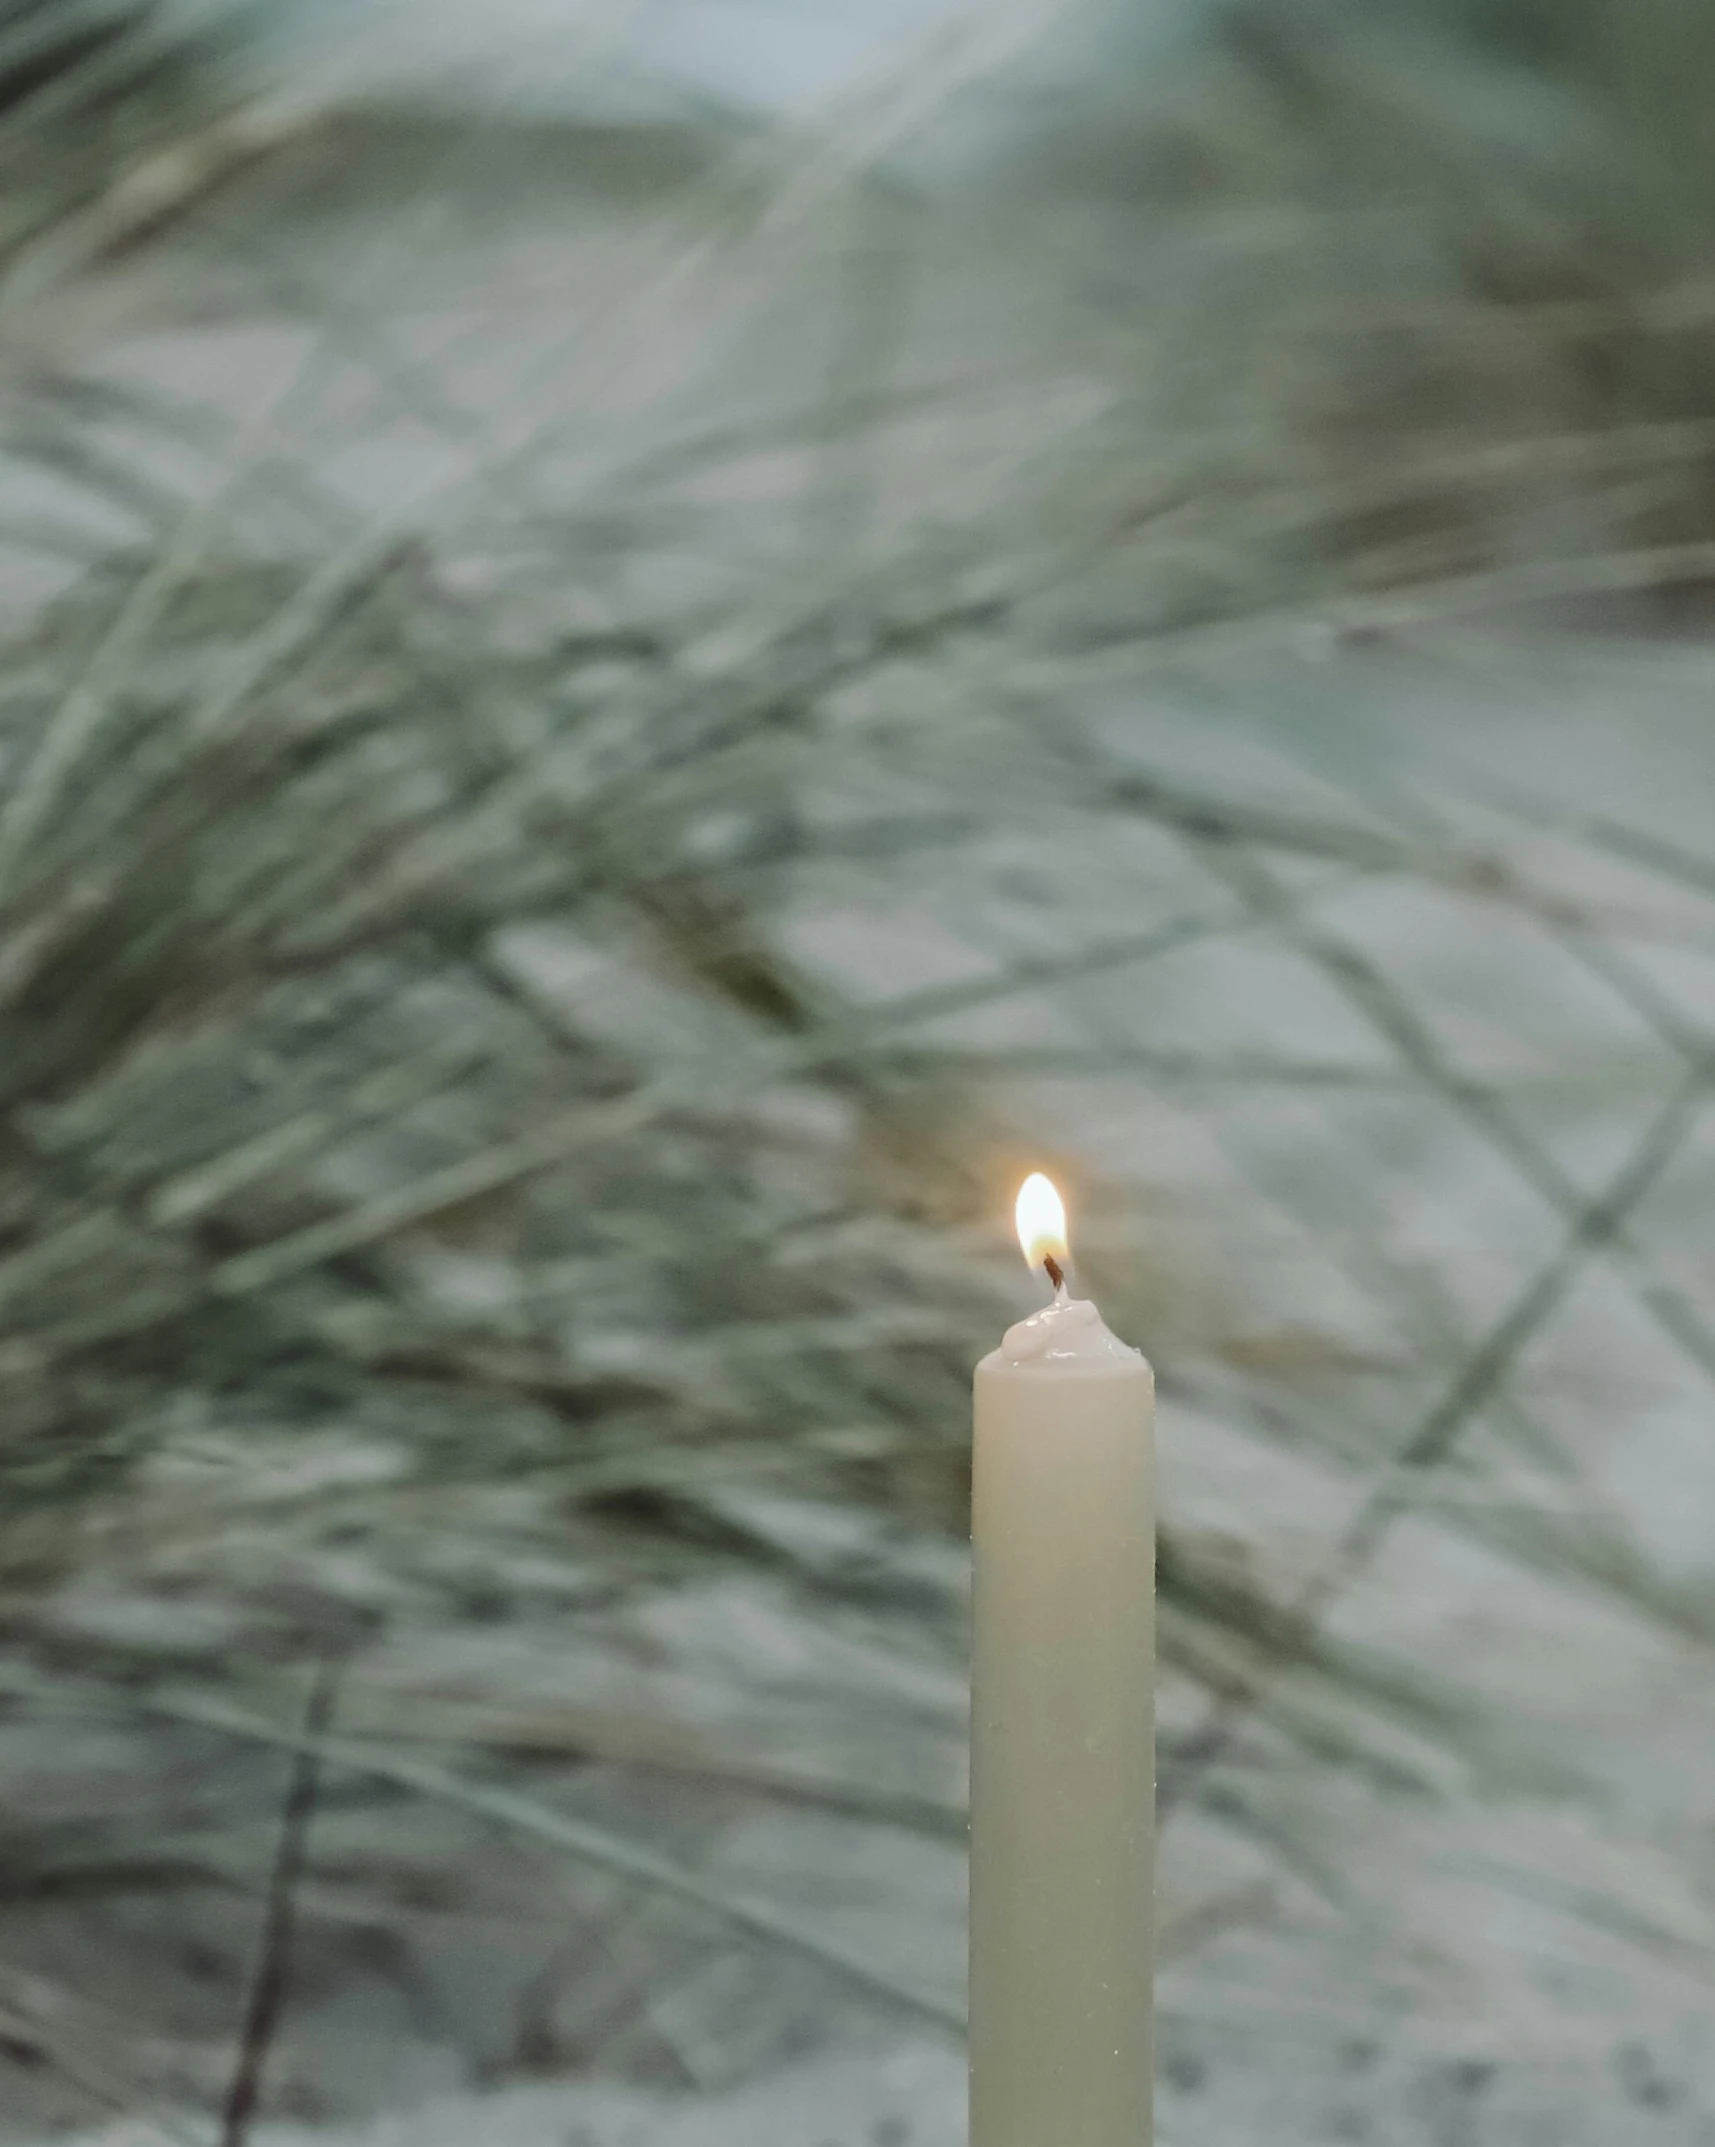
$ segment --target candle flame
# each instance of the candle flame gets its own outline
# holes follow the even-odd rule
[[[1064,1205],[1058,1192],[1047,1176],[1037,1172],[1027,1177],[1020,1189],[1016,1205],[1016,1222],[1019,1239],[1027,1262],[1033,1269],[1041,1267],[1049,1257],[1064,1266],[1069,1258]]]

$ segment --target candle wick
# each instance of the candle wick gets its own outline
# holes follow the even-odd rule
[[[1042,1264],[1054,1288],[1057,1300],[1064,1298],[1066,1291],[1066,1278],[1060,1263],[1051,1255],[1045,1255]]]

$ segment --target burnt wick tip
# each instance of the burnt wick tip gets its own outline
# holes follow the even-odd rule
[[[1064,1288],[1065,1284],[1064,1272],[1059,1262],[1051,1255],[1044,1255],[1043,1266],[1054,1288],[1057,1292]]]

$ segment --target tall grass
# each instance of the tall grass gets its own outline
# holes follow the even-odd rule
[[[1164,712],[1265,663],[1608,598],[1627,624],[1710,570],[1699,238],[1636,223],[1655,186],[1627,99],[1669,96],[1602,60],[1619,19],[1519,14],[1499,58],[1488,20],[1227,9],[1166,77],[1110,83],[1078,152],[1038,139],[943,198],[867,165],[995,62],[994,31],[854,100],[809,147],[723,121],[650,136],[282,107],[155,13],[16,9],[0,50],[0,160],[15,164],[0,306],[39,340],[9,393],[7,544],[23,571],[0,695],[0,1404],[10,1719],[74,1790],[63,1822],[14,1792],[5,1866],[25,1964],[10,1970],[32,2116],[219,2105],[251,1946],[304,1663],[344,1662],[299,1918],[320,1993],[433,1984],[445,1907],[504,1926],[527,1988],[508,2030],[438,2022],[466,2077],[594,2067],[706,2084],[854,2021],[957,2027],[957,1977],[912,1890],[956,1840],[967,1368],[1022,1289],[999,1234],[1011,1176],[1046,1150],[1086,1196],[1087,1270],[1253,1505],[1169,1512],[1162,1552],[1166,1799],[1197,1838],[1171,1865],[1186,1960],[1300,1888],[1407,1927],[1389,1878],[1341,1878],[1301,1785],[1409,1810],[1462,1796],[1606,1813],[1574,1746],[1414,1639],[1354,1634],[1338,1615],[1426,1513],[1463,1556],[1672,1648],[1707,1649],[1708,1608],[1584,1483],[1524,1368],[1591,1271],[1618,1275],[1652,1337],[1626,1378],[1715,1358],[1698,1292],[1638,1221],[1686,1153],[1709,1063],[1650,956],[1707,934],[1694,862],[1655,846],[1648,892],[1605,893],[1594,860],[1639,831],[1562,824],[1560,853],[1494,801],[1467,815],[1295,737],[1220,777]],[[1474,1073],[1444,1041],[1446,982],[1408,934],[1377,951],[1340,905],[1354,893],[1479,909],[1458,954],[1534,933],[1632,1010],[1613,1056]],[[1522,1192],[1548,1238],[1488,1299],[1389,1236],[1376,1185],[1427,1211],[1444,1139]],[[792,1862],[876,1842],[863,1883],[934,1956],[902,1962],[805,1909]],[[1554,1137],[1594,1096],[1629,1139],[1593,1185]],[[273,2076],[282,2106],[344,2114],[373,2089],[319,2087],[313,2038]],[[525,1908],[553,1871],[551,1924],[607,1932],[601,1964],[576,1975]],[[1593,1890],[1590,1921],[1662,1940],[1625,1872]],[[1285,976],[1327,1029],[1240,1018]],[[760,1809],[774,1860],[723,1875],[727,1832]],[[116,1796],[78,1754],[99,1732],[151,1786]],[[1186,1129],[1244,1161],[1199,1182],[1177,1166]],[[1261,1481],[1315,1508],[1287,1556]],[[114,1951],[114,1986],[66,1967],[76,1945]],[[406,160],[421,189],[401,206],[374,176]],[[1511,1043],[1541,1057],[1522,990]]]

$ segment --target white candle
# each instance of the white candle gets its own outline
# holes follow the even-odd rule
[[[1093,1305],[1066,1295],[1064,1217],[1052,1185],[1036,1175],[1019,1195],[1019,1227],[1027,1258],[1055,1283],[1054,1303],[1012,1329],[976,1369],[973,1483],[974,1611],[970,1952],[970,2147],[1147,2147],[1151,2139],[1154,1771],[1154,1624],[1153,1375],[1146,1359],[1111,1335]]]

